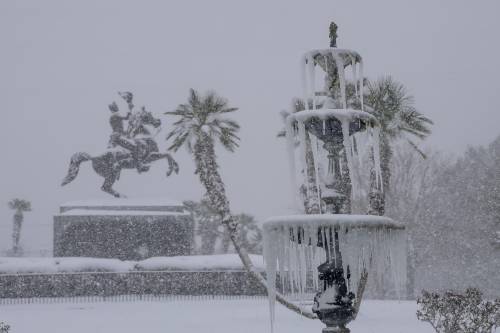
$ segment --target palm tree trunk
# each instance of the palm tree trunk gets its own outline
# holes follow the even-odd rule
[[[261,285],[267,289],[267,282],[260,272],[256,270],[245,248],[240,244],[238,234],[237,222],[231,214],[228,200],[225,191],[225,186],[219,173],[214,148],[213,140],[206,134],[200,133],[194,146],[194,156],[196,167],[195,173],[198,174],[200,181],[205,188],[207,197],[211,205],[218,213],[221,216],[222,222],[226,227],[233,245],[241,260],[245,268]],[[309,319],[317,319],[316,315],[288,301],[281,294],[277,293],[276,297],[277,301],[289,309]]]
[[[19,244],[20,240],[21,228],[23,220],[23,215],[22,211],[17,211],[14,215],[13,228],[13,232],[12,236],[13,240],[13,253],[17,255],[19,252]]]

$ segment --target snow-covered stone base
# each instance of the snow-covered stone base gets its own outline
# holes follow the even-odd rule
[[[116,258],[124,260],[139,260],[155,256],[169,256],[190,255],[193,247],[194,229],[194,223],[191,216],[185,212],[182,204],[166,199],[108,199],[100,201],[82,201],[72,202],[61,205],[59,214],[54,216],[54,256],[61,257],[87,257]]]

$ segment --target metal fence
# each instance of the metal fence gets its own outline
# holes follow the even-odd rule
[[[74,301],[82,300],[103,301],[113,301],[117,299],[140,300],[163,300],[176,299],[180,297],[187,299],[191,297],[207,297],[252,296],[266,296],[266,291],[247,271],[151,271],[129,272],[87,272],[43,274],[8,274],[0,275],[0,304],[9,304],[19,302],[29,303],[31,299],[36,303],[53,302],[66,299]]]
[[[250,300],[265,300],[267,296],[259,295],[252,296],[248,295],[205,295],[201,296],[181,295],[146,295],[127,295],[105,296],[84,296],[62,297],[43,297],[21,298],[0,298],[0,306],[34,304],[82,304],[97,303],[142,302],[164,302],[187,301],[199,302],[202,301],[217,301]]]

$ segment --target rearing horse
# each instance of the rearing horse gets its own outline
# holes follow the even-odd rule
[[[160,153],[157,145],[146,126],[147,124],[156,128],[161,127],[161,120],[154,117],[151,112],[147,111],[143,107],[140,111],[134,112],[129,121],[129,125],[126,132],[127,136],[113,137],[113,142],[119,147],[107,149],[103,154],[93,156],[84,152],[79,152],[74,154],[71,159],[68,172],[62,183],[62,187],[74,180],[78,174],[80,164],[85,161],[91,161],[94,171],[105,179],[101,189],[105,192],[117,197],[124,197],[112,188],[114,184],[119,178],[122,169],[130,169],[137,168],[141,165],[145,168],[141,171],[148,171],[150,163],[162,159],[166,159],[168,163],[167,178],[173,172],[178,173],[179,169],[177,162],[167,153]]]

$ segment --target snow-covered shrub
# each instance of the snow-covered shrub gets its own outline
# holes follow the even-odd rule
[[[422,321],[428,322],[434,329],[438,333],[491,333],[494,328],[500,326],[500,298],[493,301],[487,301],[482,299],[482,294],[478,289],[472,288],[468,288],[463,295],[449,291],[442,294],[434,293],[423,291],[422,296],[416,300],[420,307],[417,313],[417,318]]]
[[[2,322],[0,322],[0,333],[8,333],[10,329],[10,326]]]

